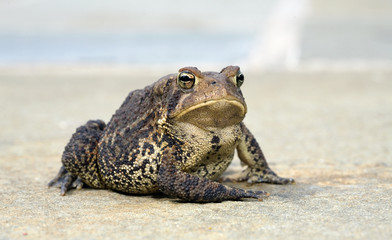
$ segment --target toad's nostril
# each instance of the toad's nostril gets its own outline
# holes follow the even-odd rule
[[[216,81],[214,81],[210,84],[215,85],[216,83]]]

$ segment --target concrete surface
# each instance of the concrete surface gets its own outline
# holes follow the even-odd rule
[[[297,184],[290,186],[256,185],[234,184],[239,187],[268,190],[272,195],[262,202],[250,200],[246,201],[205,204],[182,203],[162,195],[154,196],[130,196],[106,190],[84,189],[72,192],[64,197],[59,196],[59,189],[47,189],[46,184],[58,172],[62,150],[75,128],[89,119],[101,118],[107,121],[123,100],[130,90],[141,87],[176,69],[158,71],[105,69],[90,70],[66,69],[60,70],[4,69],[0,71],[0,239],[392,239],[392,80],[392,71],[332,72],[247,72],[243,91],[249,106],[249,113],[245,121],[258,139],[273,169],[283,176],[296,178]],[[229,169],[229,175],[241,168],[236,161]]]

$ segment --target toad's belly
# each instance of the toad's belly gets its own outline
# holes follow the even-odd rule
[[[232,161],[234,154],[231,154],[227,156],[211,156],[207,157],[206,161],[203,161],[199,166],[198,164],[197,168],[193,168],[190,172],[192,174],[203,178],[207,178],[213,180],[215,180],[219,178],[226,170]]]

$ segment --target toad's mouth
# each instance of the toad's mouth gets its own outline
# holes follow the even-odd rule
[[[209,127],[223,127],[232,125],[237,124],[241,122],[245,116],[247,109],[245,104],[237,100],[229,99],[219,99],[217,100],[210,100],[190,107],[181,112],[174,117],[177,121],[189,123],[202,127],[204,126]]]

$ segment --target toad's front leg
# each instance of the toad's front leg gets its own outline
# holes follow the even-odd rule
[[[159,190],[168,195],[179,198],[186,201],[193,202],[218,202],[226,200],[239,200],[245,198],[252,198],[261,199],[269,195],[267,192],[261,191],[252,191],[250,190],[246,191],[241,189],[229,187],[219,183],[184,172],[179,170],[176,163],[179,159],[178,152],[173,149],[166,149],[163,153],[157,181],[158,181]]]
[[[243,123],[241,123],[241,127],[243,134],[240,142],[237,148],[238,153],[240,160],[248,166],[244,171],[242,175],[238,180],[241,181],[247,181],[250,183],[261,183],[284,184],[290,184],[296,182],[291,178],[283,178],[278,176],[274,171],[270,169],[264,156],[262,151],[253,135]]]

